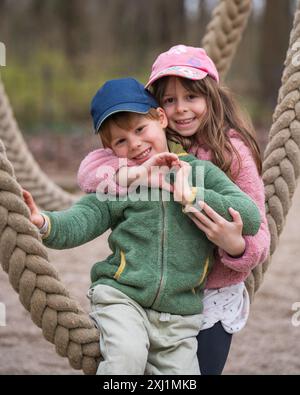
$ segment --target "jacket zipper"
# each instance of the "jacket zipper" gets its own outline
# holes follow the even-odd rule
[[[112,277],[118,281],[125,268],[126,264],[126,258],[124,253],[121,249],[120,254],[120,264],[114,276]]]
[[[159,298],[162,288],[163,281],[164,277],[164,254],[165,234],[165,221],[166,223],[165,216],[165,203],[163,199],[162,200],[162,209],[163,217],[162,215],[163,223],[163,228],[161,236],[161,274],[159,286],[153,302],[152,304],[152,308]]]

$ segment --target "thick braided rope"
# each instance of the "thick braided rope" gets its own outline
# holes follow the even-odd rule
[[[208,54],[214,61],[221,77],[224,78],[230,67],[231,63],[236,51],[244,30],[247,25],[248,18],[250,14],[252,2],[251,0],[220,0],[213,12],[212,18],[210,22],[207,26],[205,35],[202,41],[202,45],[206,50]]]
[[[14,170],[6,155],[4,145],[0,139],[0,261],[4,271],[8,273],[9,280],[15,290],[19,294],[19,298],[25,309],[29,311],[33,322],[42,329],[44,338],[55,345],[56,351],[60,356],[67,357],[73,369],[81,369],[87,374],[95,374],[100,355],[99,346],[99,333],[88,316],[75,300],[71,299],[67,290],[59,278],[55,269],[48,261],[46,249],[41,242],[37,229],[29,220],[29,211],[22,198],[21,189],[14,176]]]
[[[5,93],[4,87],[0,78],[0,138],[4,143],[6,148],[7,156],[14,166],[16,176],[19,182],[23,187],[31,192],[37,203],[42,208],[48,210],[58,210],[69,207],[75,201],[75,197],[69,194],[64,191],[49,179],[36,162],[28,149],[16,122],[8,99]]]
[[[271,245],[270,254],[272,256],[278,244],[279,237],[283,229],[286,217],[291,205],[292,199],[296,186],[300,171],[300,51],[300,1],[298,1],[297,10],[295,14],[294,23],[290,38],[290,42],[285,63],[285,67],[282,78],[282,85],[279,92],[278,103],[273,115],[273,123],[269,135],[269,142],[264,153],[263,172],[263,180],[265,185],[266,201],[266,208],[268,223],[271,235]],[[247,281],[248,290],[251,290],[252,295],[258,288],[262,282],[264,273],[270,264],[271,256],[264,263],[253,270]]]

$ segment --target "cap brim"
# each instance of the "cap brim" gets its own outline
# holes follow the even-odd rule
[[[106,111],[98,122],[95,130],[95,134],[99,133],[99,130],[104,121],[109,117],[114,114],[120,112],[131,112],[140,114],[144,114],[148,113],[151,108],[156,108],[148,104],[136,103],[122,103],[118,105],[113,107],[112,107]]]
[[[200,80],[206,77],[208,74],[207,72],[191,67],[183,67],[177,68],[169,68],[160,72],[155,74],[156,75],[151,76],[149,80],[145,86],[145,88],[147,88],[151,85],[157,80],[163,77],[168,76],[174,76],[181,77],[193,80]]]

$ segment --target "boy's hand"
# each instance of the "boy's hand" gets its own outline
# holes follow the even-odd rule
[[[146,178],[141,177],[144,185],[155,188],[160,188],[172,192],[174,191],[174,186],[168,183],[165,178],[169,172],[171,168],[180,166],[180,161],[177,155],[169,152],[160,153],[155,155],[147,161],[142,164],[147,170],[147,174]]]
[[[193,194],[192,192],[192,188],[189,183],[189,176],[191,171],[191,167],[188,163],[183,161],[179,161],[180,163],[179,162],[178,170],[176,174],[176,179],[174,185],[174,200],[181,203],[181,204],[186,205],[190,203],[191,198]]]
[[[31,222],[39,228],[40,228],[43,226],[44,222],[44,218],[40,213],[38,208],[34,201],[33,197],[32,196],[28,191],[23,189],[22,191],[24,200],[26,204],[30,210],[31,214],[30,218]]]
[[[143,163],[142,166],[146,167],[149,171],[153,166],[166,166],[170,169],[175,166],[179,166],[180,162],[180,161],[177,155],[169,152],[164,152],[155,155]]]
[[[129,186],[133,189],[141,185],[154,188],[161,188],[171,192],[173,192],[173,186],[168,183],[165,179],[166,174],[170,171],[171,168],[179,166],[180,162],[178,156],[175,154],[167,152],[163,152],[155,155],[143,163],[139,166],[128,167],[124,167],[119,170],[117,180],[120,186]]]

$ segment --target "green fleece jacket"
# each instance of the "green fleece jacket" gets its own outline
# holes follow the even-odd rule
[[[209,241],[204,233],[196,227],[190,218],[183,212],[181,204],[174,201],[173,195],[157,189],[156,201],[144,201],[152,195],[154,190],[144,189],[140,200],[132,199],[128,196],[118,197],[113,201],[100,201],[95,194],[86,195],[69,209],[61,212],[44,212],[50,219],[49,235],[43,241],[47,247],[58,249],[72,248],[83,244],[96,238],[110,228],[112,231],[108,240],[112,253],[104,261],[95,263],[91,271],[92,286],[103,284],[117,288],[145,308],[182,315],[197,314],[202,312],[202,301],[204,285],[213,261],[214,244]],[[243,234],[254,235],[260,227],[260,217],[258,209],[251,199],[245,194],[218,168],[208,161],[201,161],[189,155],[180,157],[192,166],[192,181],[198,196],[227,220],[233,220],[228,212],[229,206],[240,212],[243,222]]]

